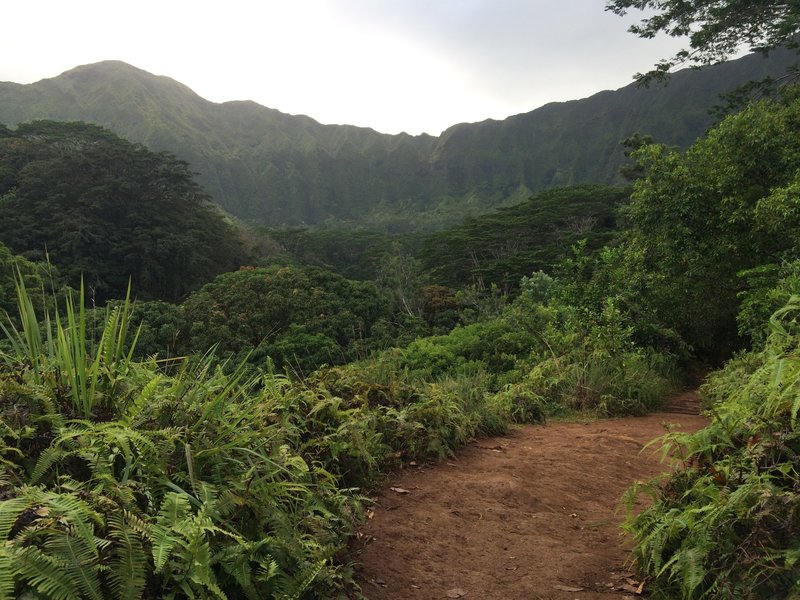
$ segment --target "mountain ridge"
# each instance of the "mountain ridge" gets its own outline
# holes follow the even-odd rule
[[[749,80],[782,73],[797,55],[780,50],[767,59],[754,55],[700,71],[679,71],[665,89],[639,88],[634,83],[617,90],[604,90],[583,99],[549,103],[525,114],[450,126],[438,136],[382,133],[368,127],[323,124],[306,115],[291,115],[246,99],[217,103],[204,99],[187,86],[164,75],[155,75],[119,60],[77,66],[60,75],[30,84],[0,83],[0,122],[13,126],[33,119],[82,120],[107,127],[117,134],[160,151],[170,151],[190,164],[198,179],[222,208],[243,220],[274,226],[331,223],[378,226],[394,230],[446,226],[466,216],[525,199],[541,189],[584,182],[619,184],[618,170],[625,160],[619,142],[639,131],[667,144],[686,148],[714,122],[706,111],[721,93]]]

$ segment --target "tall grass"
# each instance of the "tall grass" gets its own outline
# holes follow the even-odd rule
[[[69,397],[74,414],[89,419],[94,410],[114,395],[116,384],[125,377],[134,352],[139,332],[129,341],[130,317],[132,310],[129,285],[125,299],[122,303],[106,311],[103,328],[96,344],[88,333],[84,286],[82,281],[76,302],[73,290],[67,290],[63,300],[63,310],[57,301],[52,315],[46,307],[39,314],[19,272],[17,272],[17,297],[20,328],[10,321],[0,324],[11,351],[10,358],[24,361],[30,368],[30,373],[36,383],[43,384],[47,378],[58,392]]]

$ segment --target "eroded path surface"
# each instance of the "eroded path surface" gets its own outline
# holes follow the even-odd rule
[[[637,583],[626,570],[627,544],[617,528],[623,516],[617,509],[620,496],[633,481],[650,477],[667,469],[652,449],[640,453],[645,444],[665,432],[664,423],[672,423],[687,431],[699,430],[708,421],[694,413],[697,399],[685,394],[674,404],[676,412],[588,423],[556,423],[522,428],[505,437],[477,440],[462,450],[456,458],[431,465],[410,466],[396,475],[381,493],[351,558],[358,564],[357,579],[369,600],[460,598],[480,600],[589,599],[635,598]]]

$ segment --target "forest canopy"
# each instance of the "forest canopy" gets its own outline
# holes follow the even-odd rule
[[[40,121],[19,125],[16,130],[0,129],[0,240],[15,253],[35,261],[47,260],[56,265],[69,284],[77,288],[82,277],[97,302],[124,295],[130,277],[137,296],[175,301],[221,272],[234,268],[241,249],[235,230],[209,202],[206,193],[193,180],[187,164],[166,153],[155,153],[138,144],[133,144],[100,127],[78,122]]]

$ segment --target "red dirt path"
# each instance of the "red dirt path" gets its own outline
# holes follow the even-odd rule
[[[618,525],[624,515],[616,510],[620,496],[633,481],[647,478],[667,469],[651,449],[639,454],[645,444],[665,432],[664,423],[678,423],[683,430],[697,430],[708,422],[696,414],[697,399],[688,393],[674,401],[674,412],[588,423],[558,423],[520,428],[505,437],[477,440],[459,452],[456,458],[431,465],[410,466],[396,474],[377,498],[372,517],[363,528],[351,558],[357,565],[357,580],[370,600],[461,598],[469,600],[600,599],[605,600],[640,597],[632,593],[637,583],[626,570],[628,543],[621,537]]]

